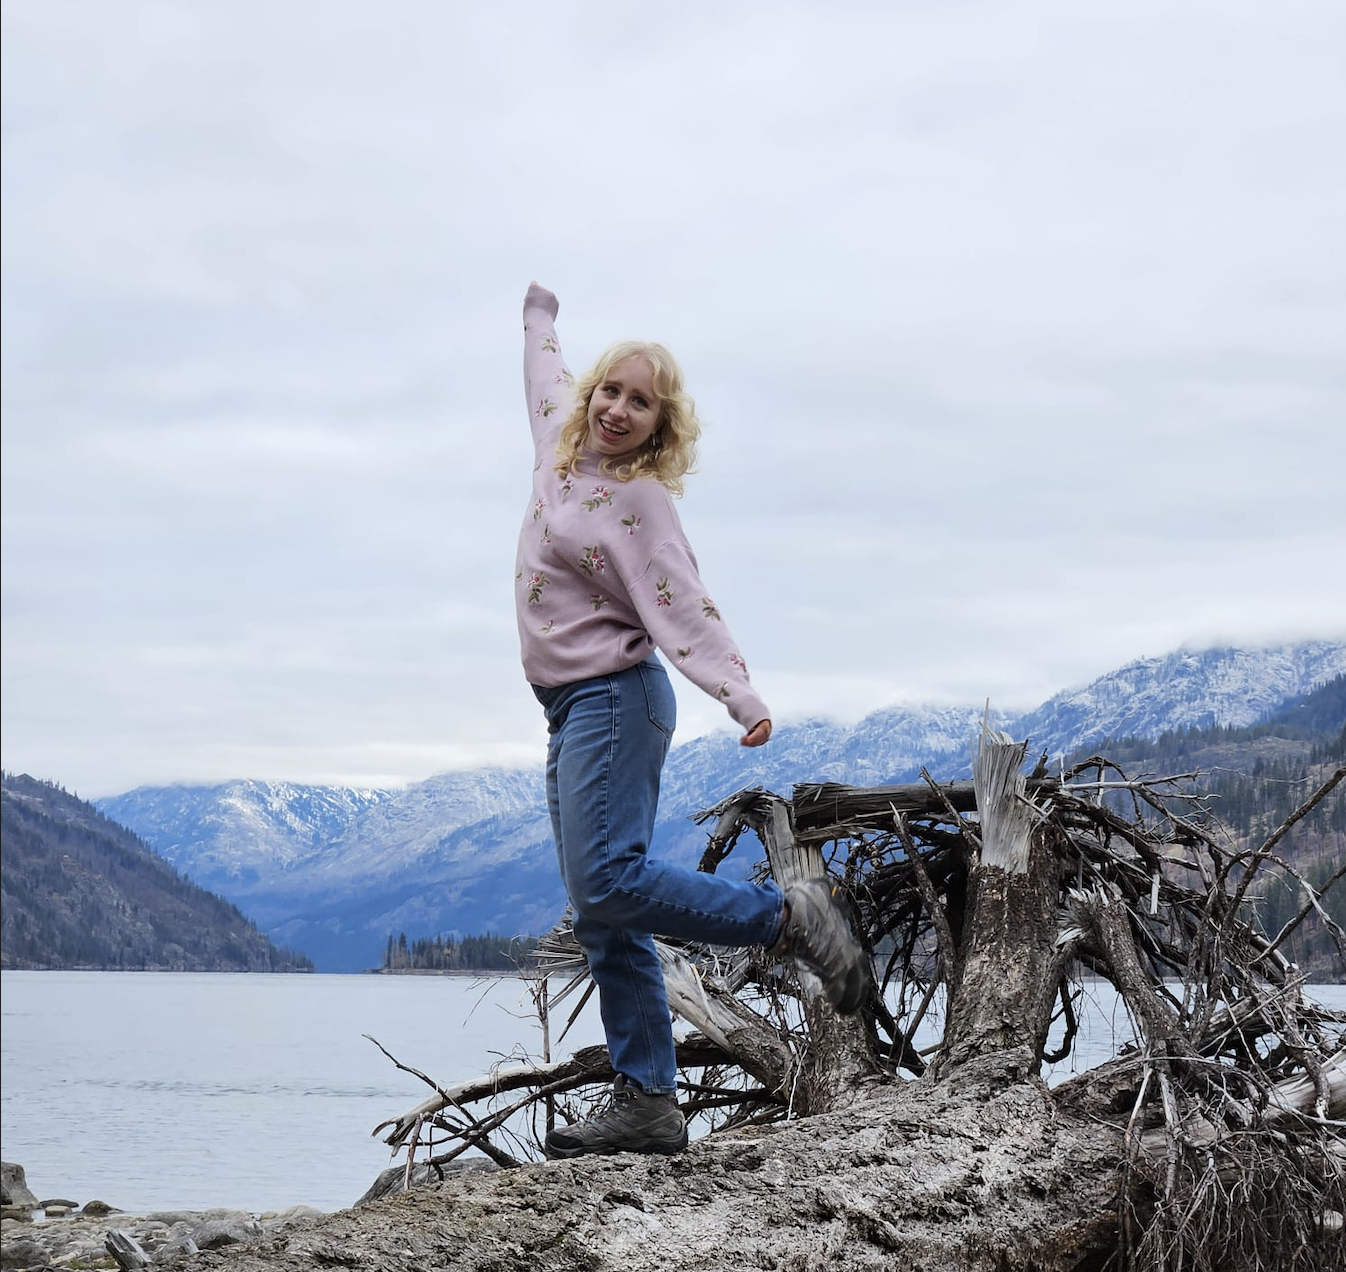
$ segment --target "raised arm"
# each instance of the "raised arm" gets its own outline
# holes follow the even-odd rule
[[[554,429],[570,412],[573,402],[573,378],[563,360],[555,328],[555,320],[559,310],[559,302],[554,294],[534,281],[528,289],[522,306],[525,336],[523,365],[526,400],[531,429],[535,438],[540,438]]]

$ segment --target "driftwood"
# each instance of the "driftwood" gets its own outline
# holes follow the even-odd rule
[[[739,791],[696,819],[711,826],[701,868],[716,870],[750,831],[766,850],[760,870],[782,880],[828,871],[843,883],[877,970],[875,993],[858,1016],[842,1021],[809,983],[765,954],[660,944],[673,1010],[696,1031],[678,1043],[686,1111],[716,1134],[804,1118],[836,1119],[936,1098],[974,1113],[1024,1101],[1026,1136],[1041,1119],[1069,1122],[1098,1170],[1099,1142],[1111,1144],[1113,1203],[1010,1254],[964,1250],[967,1267],[1317,1268],[1339,1266],[1341,1213],[1346,1209],[1346,1019],[1313,1004],[1283,950],[1287,932],[1261,933],[1248,910],[1259,871],[1292,869],[1274,851],[1290,822],[1251,850],[1224,837],[1191,787],[1193,775],[1130,778],[1100,757],[1054,776],[1025,771],[1025,747],[984,731],[971,782],[888,787],[796,786],[791,801],[761,790]],[[582,1116],[613,1076],[603,1047],[553,1062],[550,1024],[567,998],[587,992],[582,960],[565,925],[547,939],[531,984],[547,1033],[544,1060],[440,1088],[420,1106],[375,1128],[392,1147],[435,1168],[473,1147],[507,1167],[538,1157],[539,1120]],[[1084,977],[1113,984],[1136,1030],[1134,1046],[1045,1095],[1039,1077],[1043,1063],[1071,1054]],[[870,1202],[859,1222],[892,1250],[902,1249],[901,1233]],[[1346,769],[1335,770],[1291,822],[1339,792]],[[1310,888],[1302,912],[1319,914],[1343,956],[1346,940]]]
[[[118,1230],[109,1230],[105,1235],[104,1248],[123,1272],[133,1272],[152,1266],[150,1257],[134,1238]]]

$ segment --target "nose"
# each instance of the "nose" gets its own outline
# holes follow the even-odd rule
[[[608,416],[616,416],[624,419],[626,412],[626,402],[624,397],[619,397],[608,405],[607,412]]]

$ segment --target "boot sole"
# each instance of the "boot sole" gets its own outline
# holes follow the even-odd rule
[[[627,1152],[656,1155],[674,1155],[685,1149],[688,1143],[688,1137],[685,1131],[678,1141],[654,1140],[634,1144],[612,1145],[581,1145],[573,1147],[565,1147],[546,1145],[544,1151],[549,1159],[568,1159],[585,1155],[608,1156]]]

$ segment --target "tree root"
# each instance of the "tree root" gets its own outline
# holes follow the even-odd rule
[[[965,1095],[1038,1081],[1054,1007],[1066,1024],[1051,1059],[1064,1060],[1077,1042],[1076,996],[1081,972],[1103,977],[1117,989],[1135,1030],[1136,1046],[1051,1094],[1057,1108],[1114,1126],[1117,1137],[1117,1267],[1167,1269],[1315,1269],[1339,1264],[1346,1169],[1346,1014],[1327,1011],[1305,998],[1301,976],[1282,952],[1287,932],[1264,934],[1247,904],[1257,870],[1288,868],[1273,851],[1291,826],[1335,796],[1346,769],[1331,774],[1308,804],[1252,851],[1223,835],[1187,775],[1132,779],[1100,756],[1055,777],[1017,775],[1024,749],[988,733],[982,746],[1003,748],[981,771],[1001,774],[1005,813],[989,822],[976,810],[986,791],[961,783],[858,789],[829,784],[796,787],[791,802],[759,789],[739,791],[696,818],[714,823],[701,868],[716,870],[751,829],[767,850],[758,872],[782,880],[828,872],[843,886],[879,972],[876,994],[855,1019],[836,1018],[810,984],[760,950],[735,955],[671,942],[659,945],[673,1009],[696,1030],[678,1048],[684,1109],[715,1131],[835,1110],[905,1076]],[[605,1048],[591,1048],[564,1061],[518,1065],[441,1089],[426,1102],[375,1129],[411,1160],[422,1140],[432,1165],[476,1147],[506,1166],[538,1154],[539,1120],[581,1117],[613,1077]],[[561,998],[546,989],[563,968],[573,974],[564,994],[584,983],[583,961],[564,924],[543,943],[543,963],[529,974],[545,1028]],[[846,1215],[884,1246],[889,1219],[853,1208]],[[1319,894],[1305,885],[1304,914],[1326,915]]]

